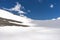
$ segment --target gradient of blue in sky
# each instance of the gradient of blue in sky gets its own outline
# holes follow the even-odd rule
[[[18,2],[23,6],[24,6],[25,9],[21,9],[23,10],[28,13],[24,15],[28,16],[27,17],[34,19],[44,20],[49,19],[60,17],[60,0],[0,0],[0,8],[4,8],[2,7],[6,8],[10,8],[14,6],[15,4],[16,6],[16,2]],[[13,12],[16,14],[18,12]],[[28,11],[29,9],[29,13]]]

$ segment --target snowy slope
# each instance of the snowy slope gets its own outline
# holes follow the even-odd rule
[[[1,10],[0,8],[0,17],[7,18],[7,19],[11,19],[24,22],[29,22],[25,20],[27,19],[26,18],[15,15],[14,15],[11,13],[4,10]]]
[[[14,27],[10,27],[6,26],[8,27],[0,27],[0,40],[60,40],[60,29],[53,29],[49,28],[37,27],[16,27],[12,26]]]
[[[31,19],[28,18],[27,20],[27,17],[23,16],[23,17],[15,15],[10,12],[0,9],[0,17],[8,19],[10,19],[18,21],[23,22],[22,24],[27,25],[25,24],[30,25],[30,23]]]

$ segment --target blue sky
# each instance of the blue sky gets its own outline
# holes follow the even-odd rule
[[[24,11],[28,13],[24,15],[28,16],[27,17],[34,19],[43,20],[55,18],[60,17],[60,0],[0,0],[0,8],[9,8],[14,7],[15,4],[16,6],[16,2],[18,2],[25,8],[22,8],[20,9]],[[14,14],[17,14],[17,12],[14,12]]]

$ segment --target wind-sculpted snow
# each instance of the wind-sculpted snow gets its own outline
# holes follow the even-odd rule
[[[6,26],[8,27],[0,27],[0,40],[60,40],[60,29],[50,28],[38,27],[17,27],[11,26],[13,27]]]

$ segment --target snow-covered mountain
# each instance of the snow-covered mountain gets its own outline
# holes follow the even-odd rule
[[[2,25],[14,25],[21,26],[25,26],[26,27],[30,25],[29,21],[30,23],[30,19],[26,19],[26,17],[24,15],[23,17],[15,15],[10,12],[0,9],[0,22],[1,20],[0,25],[4,26]]]

